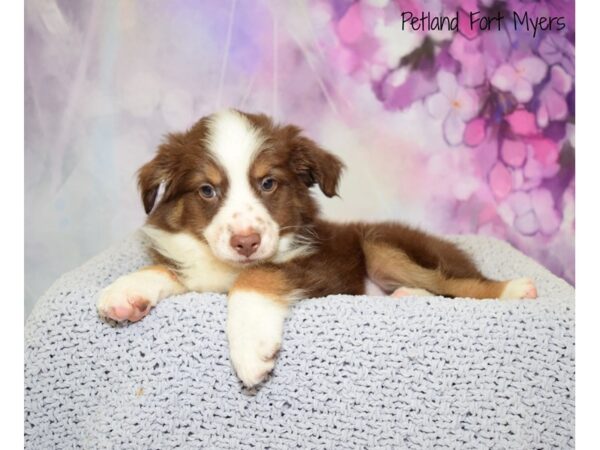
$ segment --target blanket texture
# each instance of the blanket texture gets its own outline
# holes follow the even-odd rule
[[[501,241],[480,237],[458,237],[453,239],[475,257],[486,275],[499,278],[530,276],[537,282],[539,300],[481,301],[435,297],[391,298],[336,296],[302,301],[295,306],[286,324],[283,346],[274,373],[264,385],[254,391],[242,388],[230,366],[225,333],[226,299],[224,295],[190,293],[162,301],[141,323],[111,324],[99,319],[94,305],[99,291],[119,276],[149,263],[143,239],[137,234],[60,278],[38,302],[27,322],[25,332],[25,431],[26,449],[73,448],[156,449],[181,448],[235,449],[240,448],[497,448],[502,449],[565,448],[574,447],[574,288]]]

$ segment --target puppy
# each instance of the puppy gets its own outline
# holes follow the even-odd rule
[[[232,364],[243,384],[249,387],[259,384],[272,371],[281,343],[284,319],[289,307],[298,299],[339,294],[363,295],[368,281],[393,296],[435,295],[476,298],[536,298],[536,289],[530,279],[495,281],[484,276],[465,253],[449,242],[397,223],[332,223],[319,218],[317,205],[309,189],[317,185],[328,198],[336,194],[343,163],[308,138],[296,126],[276,124],[266,116],[227,110],[200,119],[188,132],[171,134],[159,148],[156,156],[139,170],[139,186],[144,207],[148,217],[143,230],[149,239],[155,264],[120,278],[101,292],[97,306],[100,314],[116,321],[140,321],[161,299],[190,291],[228,293],[227,333]],[[157,202],[161,185],[165,192]]]

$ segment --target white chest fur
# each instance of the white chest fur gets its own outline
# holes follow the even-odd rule
[[[151,240],[155,249],[165,257],[175,262],[179,267],[180,281],[190,290],[201,292],[227,292],[239,274],[240,270],[234,267],[230,266],[215,258],[207,245],[188,233],[171,233],[149,226],[145,226],[141,229]]]

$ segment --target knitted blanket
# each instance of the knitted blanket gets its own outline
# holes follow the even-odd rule
[[[537,281],[539,300],[481,301],[435,297],[389,298],[334,296],[298,302],[286,323],[283,345],[274,373],[263,386],[255,390],[244,389],[230,367],[225,333],[226,303],[224,295],[191,293],[165,300],[139,323],[114,325],[100,320],[94,307],[99,290],[121,275],[149,262],[142,238],[137,234],[60,278],[38,302],[27,322],[25,332],[25,442],[28,449],[73,448],[155,449],[182,448],[236,449],[339,448],[565,448],[574,447],[574,288],[501,241],[480,237],[458,237],[453,239],[475,257],[486,275],[501,278],[528,276]]]

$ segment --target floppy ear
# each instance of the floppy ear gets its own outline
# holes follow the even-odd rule
[[[154,159],[147,163],[138,170],[138,185],[146,214],[151,212],[156,200],[159,188],[161,183],[167,176],[165,172],[161,167],[159,154]]]
[[[181,136],[178,134],[169,134],[166,140],[159,148],[155,157],[139,169],[138,174],[138,185],[145,211],[148,214],[152,211],[161,183],[165,183],[163,200],[167,200],[172,194],[172,186],[180,159],[182,158],[181,151]]]
[[[338,184],[344,165],[339,158],[321,148],[314,141],[299,134],[299,130],[295,127],[290,126],[291,132],[295,134],[291,141],[291,160],[292,168],[297,175],[303,180],[306,186],[310,187],[317,183],[324,194],[328,197],[336,196]]]

